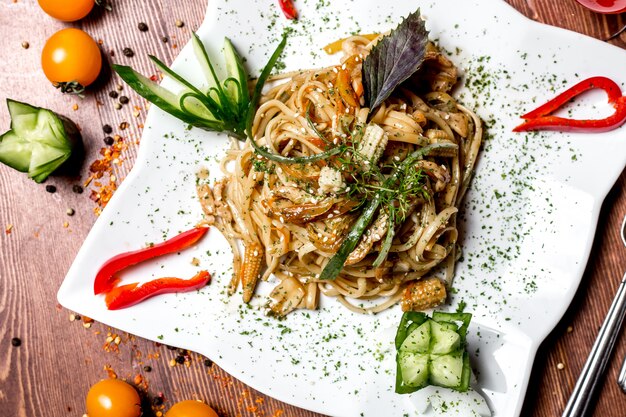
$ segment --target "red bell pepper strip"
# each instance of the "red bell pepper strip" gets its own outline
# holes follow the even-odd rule
[[[203,287],[210,281],[210,274],[203,270],[190,279],[170,278],[159,278],[140,285],[136,283],[129,284],[113,288],[106,294],[105,300],[108,310],[114,310],[121,309],[131,306],[156,295],[167,293],[189,291],[195,290]]]
[[[573,86],[538,108],[522,116],[526,121],[512,130],[516,132],[536,130],[552,130],[572,132],[606,132],[617,128],[626,122],[626,96],[622,96],[621,88],[609,78],[597,76],[584,80]],[[603,119],[569,119],[551,115],[555,111],[572,99],[585,91],[597,88],[604,90],[608,96],[608,101],[616,109],[613,114]]]
[[[283,13],[287,19],[296,19],[298,18],[298,14],[292,0],[278,0],[281,9]]]
[[[182,233],[164,242],[145,248],[133,251],[122,253],[111,258],[103,264],[96,276],[94,283],[94,294],[99,294],[110,291],[120,279],[115,276],[120,271],[132,265],[160,256],[182,250],[196,243],[207,231],[208,227],[198,227]]]

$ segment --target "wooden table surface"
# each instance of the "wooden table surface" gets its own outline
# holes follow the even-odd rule
[[[115,100],[108,95],[120,82],[114,78],[104,81],[83,99],[62,95],[53,89],[44,77],[39,64],[40,52],[45,41],[53,32],[69,25],[53,20],[43,13],[34,0],[1,0],[0,5],[0,130],[7,129],[9,121],[3,102],[8,97],[50,108],[75,120],[81,127],[86,149],[86,158],[79,177],[52,177],[45,183],[55,185],[58,191],[51,193],[16,171],[0,165],[0,223],[5,232],[0,234],[0,413],[6,416],[52,417],[83,416],[84,399],[89,386],[112,373],[137,385],[147,393],[147,402],[162,394],[165,404],[146,414],[151,415],[179,400],[195,398],[207,401],[224,417],[247,416],[264,417],[293,416],[308,417],[317,415],[276,401],[249,388],[197,354],[182,352],[122,333],[98,323],[85,323],[57,304],[56,293],[74,257],[96,218],[94,211],[96,204],[90,197],[93,182],[82,194],[73,192],[73,186],[84,182],[89,174],[89,163],[97,158],[104,143],[102,125],[109,124],[128,144],[115,171],[116,177],[122,179],[132,166],[145,114],[145,103],[126,88],[120,93],[129,97],[131,103],[115,110]],[[626,267],[626,253],[618,234],[619,225],[626,211],[626,176],[624,172],[604,202],[590,259],[579,290],[567,314],[541,347],[534,367],[522,416],[546,417],[560,416]],[[71,25],[83,28],[98,41],[111,62],[130,63],[144,73],[153,71],[145,56],[148,51],[170,63],[202,20],[207,0],[172,1],[168,0],[113,0],[113,12],[93,14],[81,22]],[[604,39],[626,21],[623,16],[600,16],[587,11],[571,0],[506,0],[522,13],[536,20]],[[621,360],[626,354],[626,332],[622,332],[593,415],[605,417],[626,417],[626,395],[619,390],[615,381]],[[610,43],[626,49],[626,34]],[[131,58],[122,55],[122,51],[127,46],[137,53]],[[145,22],[150,29],[144,33],[137,29],[138,22]],[[15,336],[22,340],[21,346],[13,347],[11,341]],[[75,210],[73,217],[66,214],[68,208]],[[177,27],[176,20],[184,22],[184,27]]]

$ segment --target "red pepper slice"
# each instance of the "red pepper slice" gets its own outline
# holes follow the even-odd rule
[[[278,0],[278,2],[283,13],[287,19],[296,19],[298,18],[298,14],[292,0]]]
[[[206,285],[210,279],[210,274],[203,270],[190,279],[171,278],[169,277],[156,279],[145,283],[141,285],[134,283],[112,288],[106,295],[105,301],[108,309],[113,310],[121,309],[131,306],[156,295],[167,293],[196,290]]]
[[[526,121],[512,130],[516,132],[536,130],[552,130],[572,132],[606,132],[617,128],[626,122],[626,96],[622,96],[621,88],[609,78],[599,76],[584,80],[566,90],[553,99],[534,110],[522,116]],[[550,115],[574,97],[588,90],[598,88],[604,90],[608,96],[608,101],[616,109],[613,114],[603,119],[569,119]]]
[[[134,251],[125,252],[115,256],[104,263],[97,274],[94,283],[94,293],[99,294],[110,291],[120,279],[115,276],[120,271],[132,265],[160,256],[182,250],[194,244],[208,231],[208,227],[198,227],[182,233],[164,242],[145,248]]]

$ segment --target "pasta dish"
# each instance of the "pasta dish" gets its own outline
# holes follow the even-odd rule
[[[279,281],[270,295],[269,307],[274,314],[283,315],[297,308],[316,309],[321,294],[336,298],[352,311],[374,314],[401,302],[405,310],[417,310],[434,307],[444,301],[454,274],[454,265],[459,256],[457,222],[458,209],[470,181],[482,139],[481,121],[473,112],[457,102],[449,93],[457,80],[457,69],[432,41],[427,43],[424,63],[415,74],[374,110],[365,106],[362,72],[363,61],[380,38],[376,35],[350,37],[337,43],[343,55],[339,65],[275,76],[273,86],[263,95],[253,120],[252,135],[265,152],[258,153],[248,140],[241,145],[235,139],[221,164],[224,177],[211,186],[204,181],[198,182],[198,192],[208,223],[217,227],[231,245],[234,258],[234,273],[228,289],[232,295],[241,284],[244,302],[251,301],[258,279]],[[340,252],[347,239],[354,239],[355,246],[328,279],[332,257]],[[362,218],[367,215],[372,221],[363,224]]]

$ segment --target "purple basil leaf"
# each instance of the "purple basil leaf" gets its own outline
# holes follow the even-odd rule
[[[395,89],[417,71],[424,61],[426,45],[428,41],[428,32],[420,15],[420,9],[407,16],[389,35],[384,37],[370,52],[362,64],[362,76],[366,104],[372,111],[386,100]]]

